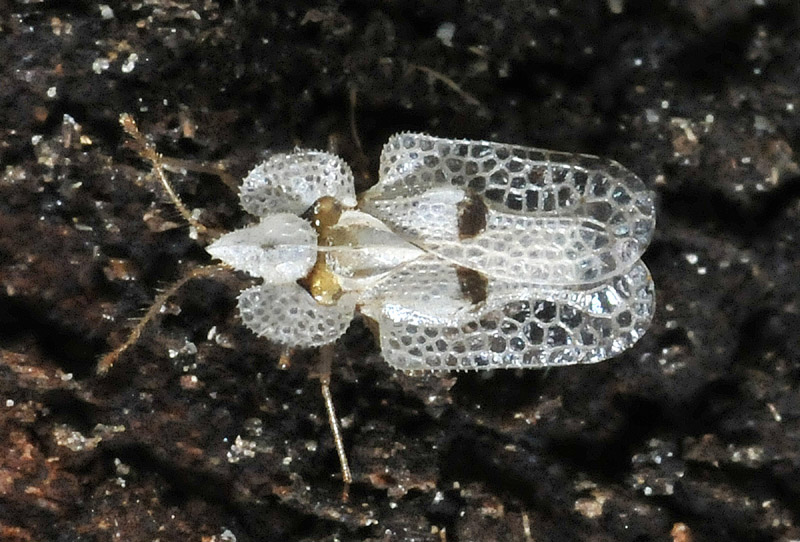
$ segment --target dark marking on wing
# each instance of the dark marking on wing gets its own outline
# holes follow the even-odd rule
[[[462,201],[458,203],[457,211],[459,240],[462,240],[475,237],[486,229],[487,223],[488,207],[481,196],[472,192],[467,192],[466,196]]]
[[[488,279],[481,273],[475,270],[461,266],[456,266],[456,272],[461,292],[464,298],[469,300],[474,306],[486,300],[488,293]]]

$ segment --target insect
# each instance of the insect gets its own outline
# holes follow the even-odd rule
[[[207,246],[208,253],[228,266],[262,280],[240,292],[237,307],[244,325],[260,336],[288,348],[327,347],[345,333],[356,311],[374,323],[384,359],[398,370],[435,371],[544,367],[601,361],[627,350],[646,332],[654,312],[654,285],[649,272],[640,259],[652,236],[655,223],[654,197],[641,180],[616,162],[595,157],[482,141],[444,139],[422,134],[404,133],[390,137],[381,154],[379,182],[356,198],[352,173],[344,160],[330,153],[300,149],[275,155],[253,169],[240,186],[240,204],[257,222],[221,236]],[[346,483],[351,480],[327,381],[323,380],[323,392]],[[159,170],[158,155],[149,156]]]

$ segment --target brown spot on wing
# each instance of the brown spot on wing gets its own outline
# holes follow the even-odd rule
[[[464,298],[469,300],[474,306],[486,300],[488,292],[488,280],[484,275],[477,271],[463,266],[456,266],[456,272],[461,292]]]
[[[458,203],[457,211],[459,240],[462,240],[474,237],[481,233],[486,229],[487,223],[488,208],[480,195],[474,193],[468,192],[466,196],[462,201]]]

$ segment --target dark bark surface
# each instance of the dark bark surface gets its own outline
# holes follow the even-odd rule
[[[800,141],[800,7],[794,0],[528,1],[289,2],[211,1],[110,3],[0,0],[0,541],[440,541],[443,528],[448,541],[756,541],[800,539],[800,297],[800,172],[794,152]],[[194,281],[182,289],[106,377],[94,374],[99,356],[119,344],[158,289],[209,258],[148,175],[148,166],[126,147],[117,117],[130,112],[166,156],[222,163],[238,178],[270,150],[334,147],[353,167],[361,190],[375,181],[380,147],[393,132],[408,130],[590,153],[617,159],[658,192],[658,228],[645,259],[656,281],[658,310],[651,330],[634,348],[608,363],[548,370],[419,377],[396,373],[384,363],[365,325],[357,321],[337,347],[332,384],[356,481],[343,503],[338,464],[313,368],[313,353],[301,354],[287,370],[277,367],[277,349],[240,326],[234,305],[242,277]],[[234,194],[213,175],[171,175],[185,202],[206,224],[230,230],[247,222]]]

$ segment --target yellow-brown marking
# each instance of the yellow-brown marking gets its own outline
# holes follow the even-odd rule
[[[302,286],[307,289],[317,302],[324,305],[332,305],[340,298],[343,292],[338,280],[327,264],[325,252],[318,252],[317,258],[314,265],[308,275],[299,281]],[[330,196],[323,196],[302,216],[311,222],[318,235],[318,244],[325,246],[330,245],[331,228],[337,224],[343,210],[340,203]]]

